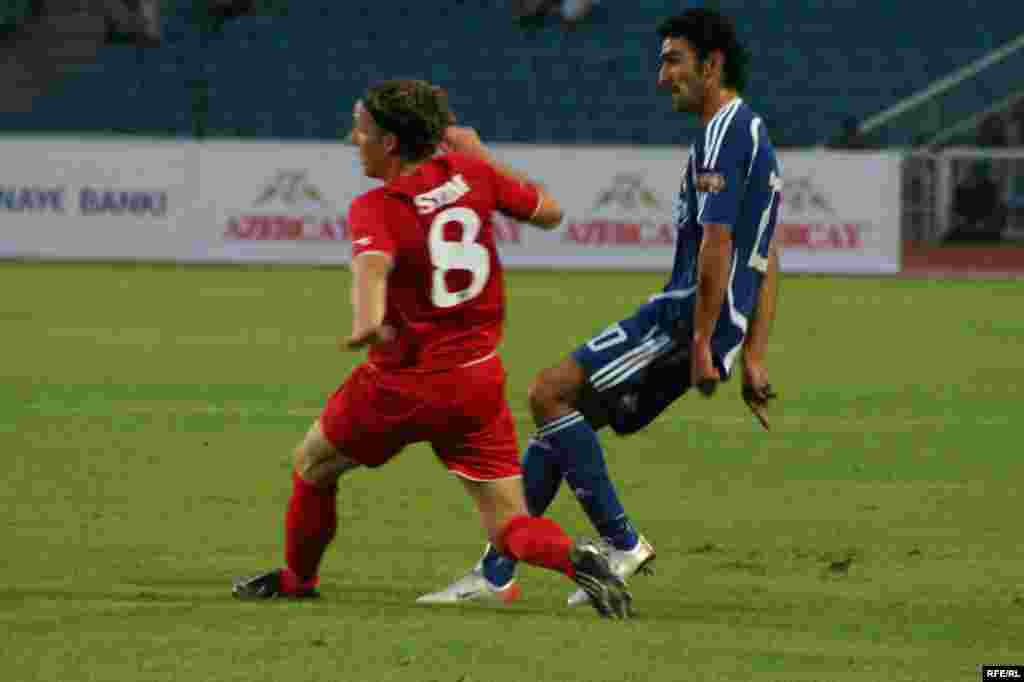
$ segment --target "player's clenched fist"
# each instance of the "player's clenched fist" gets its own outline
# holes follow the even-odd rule
[[[461,153],[482,158],[487,158],[487,151],[477,131],[473,127],[452,125],[445,130],[442,143],[444,150]]]
[[[695,337],[691,345],[691,382],[706,397],[713,395],[721,378],[719,371],[714,365],[710,342]]]
[[[767,372],[763,366],[748,360],[744,363],[743,372],[743,379],[742,396],[746,404],[765,430],[770,430],[767,414],[767,407],[770,401],[778,398],[777,394],[768,382]]]
[[[343,341],[343,348],[349,350],[354,350],[369,346],[373,346],[391,341],[395,335],[395,331],[391,326],[384,324],[354,333]]]

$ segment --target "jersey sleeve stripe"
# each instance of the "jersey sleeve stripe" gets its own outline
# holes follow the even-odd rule
[[[703,168],[709,168],[709,160],[712,147],[713,133],[717,125],[718,121],[717,115],[709,125],[705,131],[704,158]]]
[[[707,129],[705,140],[704,159],[704,168],[710,168],[711,158],[725,115],[730,107],[725,107],[714,116]]]
[[[760,145],[759,142],[759,132],[761,124],[761,120],[758,116],[751,120],[750,130],[753,141],[753,150],[747,177],[749,178],[756,160]]]
[[[723,122],[727,127],[725,120],[733,106],[737,104],[740,100],[738,99],[724,107],[714,116],[707,129],[705,138],[704,161],[704,168],[711,168],[713,154],[716,147],[724,135],[725,131],[723,127]]]
[[[727,289],[727,300],[729,307],[731,323],[741,331],[740,336],[741,340],[733,348],[726,352],[723,358],[723,363],[727,373],[730,373],[733,365],[739,352],[743,346],[743,341],[746,337],[747,331],[749,327],[749,320],[738,308],[735,301],[734,289],[737,267],[737,261],[734,257]]]
[[[717,162],[718,157],[730,125],[740,107],[741,100],[737,99],[730,108],[731,110],[728,114],[721,127],[721,132],[716,140],[714,149],[710,156],[710,163],[709,168],[713,168]]]

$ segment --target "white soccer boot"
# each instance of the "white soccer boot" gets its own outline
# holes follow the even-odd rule
[[[653,573],[650,565],[656,555],[654,548],[643,536],[639,536],[637,544],[632,550],[618,550],[613,548],[607,549],[607,558],[613,573],[625,582],[638,572],[645,574]],[[586,593],[581,589],[569,595],[567,602],[570,607],[589,603],[589,599]]]
[[[422,595],[416,599],[416,603],[429,604],[457,604],[471,602],[480,602],[493,606],[505,606],[514,602],[519,599],[521,591],[518,582],[514,579],[504,586],[498,587],[491,584],[483,575],[482,567],[478,564],[473,570],[441,591]],[[589,601],[584,592],[583,601]]]

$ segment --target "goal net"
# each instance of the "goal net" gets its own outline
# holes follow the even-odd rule
[[[1024,243],[1024,147],[1008,148],[950,147],[937,152],[913,152],[906,159],[903,176],[903,224],[905,237],[912,241],[931,242],[1005,242]]]

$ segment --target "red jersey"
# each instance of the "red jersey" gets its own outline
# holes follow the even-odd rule
[[[412,174],[401,176],[358,197],[350,207],[348,218],[354,257],[370,251],[391,254],[394,266],[388,278],[385,322],[397,331],[394,341],[372,347],[368,360],[383,369],[445,370],[493,354],[502,338],[505,315],[503,271],[497,252],[491,216],[495,209],[521,221],[531,218],[539,207],[540,195],[534,187],[499,174],[486,162],[463,154],[447,153],[423,162]]]

